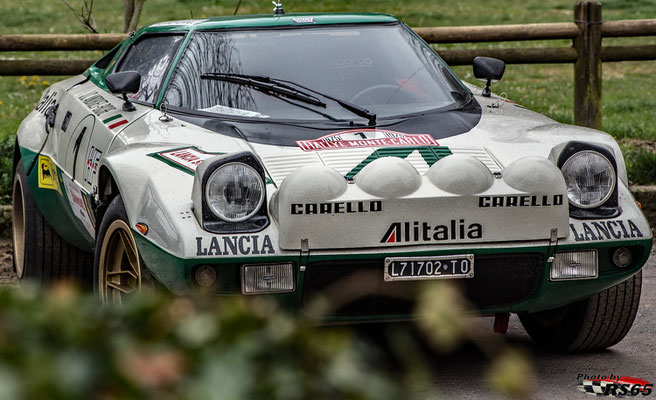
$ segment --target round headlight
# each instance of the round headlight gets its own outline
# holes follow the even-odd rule
[[[216,169],[208,179],[205,191],[206,202],[210,210],[218,217],[228,222],[237,222],[244,221],[252,217],[260,208],[264,200],[265,194],[264,184],[260,175],[254,168],[242,163],[228,163]]]
[[[606,157],[599,153],[594,151],[587,150],[576,153],[566,160],[561,169],[567,185],[567,193],[570,203],[580,208],[595,208],[605,203],[611,196],[614,190],[616,181],[616,174],[613,165]]]

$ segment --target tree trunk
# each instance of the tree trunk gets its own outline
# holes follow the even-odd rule
[[[134,8],[134,0],[124,0],[124,33],[128,33],[129,32],[130,22],[133,14]]]
[[[143,5],[146,0],[136,0],[136,2],[130,22],[128,30],[129,32],[134,31],[136,30],[142,9]]]
[[[574,40],[573,46],[578,54],[578,59],[574,66],[574,124],[600,130],[602,126],[602,62],[601,58],[602,40],[601,30],[602,18],[602,4],[596,1],[578,1],[574,7],[575,21],[581,30],[581,34]]]

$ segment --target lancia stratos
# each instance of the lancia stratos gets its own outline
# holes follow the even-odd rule
[[[623,157],[613,137],[595,130],[561,124],[489,92],[491,83],[500,80],[506,67],[500,59],[476,58],[472,69],[484,89],[462,82],[433,49],[396,17],[378,14],[277,14],[273,15],[224,17],[156,23],[133,33],[82,74],[51,85],[18,129],[14,160],[13,211],[14,264],[18,277],[46,283],[67,278],[93,287],[104,302],[123,302],[146,284],[180,294],[200,289],[218,295],[266,295],[300,312],[321,297],[330,306],[323,318],[327,323],[413,319],[414,289],[430,280],[447,279],[461,287],[478,314],[496,316],[498,330],[504,331],[510,313],[517,313],[529,335],[540,344],[558,349],[583,350],[611,347],[626,335],[636,316],[641,291],[641,271],[651,249],[651,229],[630,192]]]

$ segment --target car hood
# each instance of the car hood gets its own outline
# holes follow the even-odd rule
[[[553,150],[572,140],[593,142],[611,149],[617,157],[619,178],[626,183],[623,161],[618,146],[611,137],[593,130],[561,124],[498,97],[486,98],[477,97],[478,111],[438,113],[395,121],[375,129],[351,127],[325,127],[298,138],[299,126],[265,123],[253,130],[252,124],[196,121],[189,117],[162,123],[159,111],[154,110],[122,133],[118,139],[117,153],[135,150],[147,155],[142,166],[150,171],[152,191],[156,193],[156,181],[177,179],[175,189],[165,195],[170,203],[179,197],[180,204],[188,204],[195,167],[207,156],[250,150],[259,157],[266,171],[269,211],[277,226],[279,247],[286,250],[300,249],[304,240],[314,249],[381,247],[431,243],[472,243],[500,241],[549,240],[555,231],[559,237],[567,237],[569,223],[566,188],[562,175],[554,162]],[[290,131],[281,143],[270,143],[273,133],[267,141],[257,139],[264,128]],[[181,175],[159,167],[161,161],[185,172]],[[134,208],[139,209],[149,202],[135,199]],[[109,154],[107,162],[118,157]]]
[[[587,141],[603,145],[612,149],[618,161],[618,171],[620,179],[627,183],[624,165],[620,150],[612,137],[595,130],[559,123],[503,98],[475,96],[475,100],[465,107],[453,110],[440,110],[394,119],[381,120],[374,130],[364,126],[350,126],[346,124],[324,123],[310,123],[236,120],[230,121],[209,116],[193,115],[175,115],[186,122],[237,140],[249,146],[262,160],[272,180],[279,186],[288,173],[302,166],[319,164],[329,166],[346,176],[358,163],[378,149],[407,147],[440,146],[454,154],[465,154],[475,157],[496,172],[521,157],[535,156],[548,158],[553,148],[563,143],[573,140]],[[421,174],[433,164],[412,151],[406,158]],[[197,140],[198,145],[210,144],[213,140]],[[471,92],[478,93],[481,89],[469,85]],[[213,148],[208,151],[226,150]],[[366,140],[371,138],[384,140]]]

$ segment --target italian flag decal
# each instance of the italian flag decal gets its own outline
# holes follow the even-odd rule
[[[117,114],[115,115],[110,117],[104,120],[103,119],[103,124],[105,124],[111,130],[112,130],[121,126],[128,123],[128,120],[121,115],[123,114]]]

